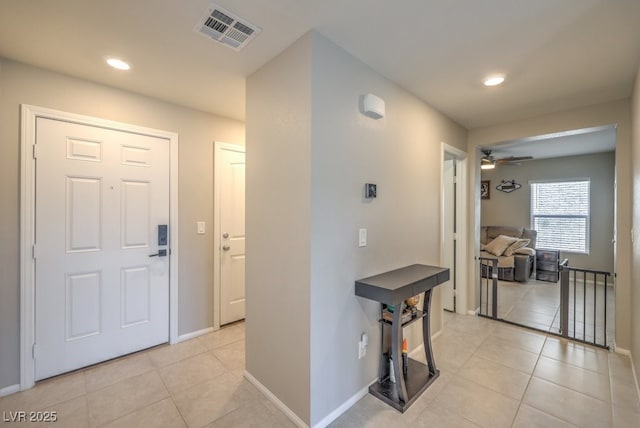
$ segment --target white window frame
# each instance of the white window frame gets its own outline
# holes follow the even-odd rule
[[[561,248],[547,248],[550,249],[556,249],[566,253],[583,254],[588,255],[590,251],[590,239],[591,201],[591,179],[587,177],[580,178],[568,178],[548,180],[533,180],[529,181],[529,200],[530,204],[529,208],[530,218],[530,226],[533,230],[535,223],[534,218],[574,218],[585,219],[585,251],[581,251],[569,250]],[[568,215],[564,214],[550,215],[536,215],[533,213],[532,198],[533,193],[532,189],[534,184],[557,183],[570,183],[573,182],[588,182],[588,189],[589,207],[587,215]],[[537,248],[544,248],[537,244]]]

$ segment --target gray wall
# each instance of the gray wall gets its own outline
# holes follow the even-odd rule
[[[302,419],[308,423],[310,415],[310,288],[310,250],[311,82],[311,40],[308,34],[248,78],[247,83],[247,131],[246,226],[247,238],[246,257],[246,367],[248,372],[264,385]]]
[[[440,145],[443,141],[462,149],[466,147],[467,131],[314,32],[307,35],[279,57],[248,79],[247,151],[248,171],[260,164],[260,170],[248,173],[247,194],[247,228],[249,237],[247,252],[247,369],[311,426],[317,423],[376,378],[380,344],[379,304],[354,296],[354,283],[357,279],[414,263],[439,264],[439,203]],[[370,92],[386,100],[387,117],[374,121],[359,112],[360,96]],[[364,331],[371,337],[367,356],[358,361],[357,342]],[[363,200],[363,184],[368,182],[378,183],[378,198],[371,201]],[[358,228],[368,228],[368,245],[360,249],[357,244]],[[441,324],[440,303],[436,300],[433,307],[434,333]],[[419,344],[419,330],[407,331],[411,348]],[[266,306],[287,308],[295,314],[259,311]],[[271,232],[258,230],[261,224],[278,229]],[[298,327],[280,327],[294,319]],[[299,398],[311,400],[308,409]],[[291,126],[282,126],[284,117]]]
[[[28,104],[179,133],[179,231],[180,235],[179,320],[179,333],[182,334],[210,327],[213,323],[212,302],[212,287],[213,241],[211,233],[197,236],[195,224],[197,220],[204,220],[210,225],[207,230],[213,230],[213,143],[217,141],[244,144],[244,123],[185,108],[164,102],[6,60],[0,58],[0,169],[0,282],[0,388],[19,383],[19,156],[20,104]]]
[[[519,121],[469,131],[469,145],[468,149],[471,164],[478,165],[476,174],[471,174],[470,188],[475,189],[476,193],[471,198],[470,203],[480,205],[479,188],[480,184],[479,159],[481,155],[479,147],[488,147],[504,142],[522,138],[559,132],[608,125],[616,124],[616,149],[615,156],[617,191],[616,209],[615,213],[617,226],[616,291],[616,344],[618,348],[630,349],[631,313],[631,226],[632,194],[630,116],[630,99],[624,99],[555,113]],[[474,217],[470,217],[469,229],[479,242],[479,224]],[[468,291],[474,296],[475,288]]]
[[[632,253],[632,264],[633,268],[632,277],[632,284],[634,285],[631,291],[631,347],[632,357],[636,370],[636,385],[640,383],[640,274],[640,67],[636,76],[634,89],[632,99],[632,127],[633,181],[633,229],[634,235]]]
[[[523,163],[519,166],[499,165],[493,170],[482,170],[482,180],[491,180],[491,192],[489,200],[481,200],[481,225],[497,225],[530,227],[530,190],[529,181],[586,178],[591,178],[591,189],[590,247],[588,255],[573,253],[562,253],[562,257],[568,258],[570,266],[614,272],[613,238],[614,210],[615,152],[608,152],[596,154],[529,161]],[[505,193],[497,190],[496,186],[503,180],[515,179],[523,187],[513,192]]]

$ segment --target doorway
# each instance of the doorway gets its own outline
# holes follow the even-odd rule
[[[31,388],[35,381],[176,339],[177,335],[176,291],[177,273],[177,165],[177,134],[42,108],[22,105],[21,274],[21,389]]]
[[[461,150],[442,142],[441,153],[441,218],[440,222],[441,238],[441,265],[450,269],[450,280],[441,286],[441,300],[443,309],[452,312],[466,313],[466,294],[467,262],[466,258],[467,238],[467,229],[466,225],[467,213],[466,201],[467,197],[467,154]]]
[[[215,262],[214,271],[214,303],[215,313],[214,330],[224,325],[244,319],[246,298],[245,291],[245,173],[246,166],[244,146],[216,142],[214,149],[214,229],[214,258]]]
[[[567,270],[573,275],[579,270],[578,278],[572,276],[570,293],[564,299],[571,302],[569,318],[572,323],[564,332],[582,334],[582,339],[608,345],[613,343],[615,321],[616,212],[617,200],[616,177],[616,126],[607,125],[528,137],[479,148],[477,154],[483,159],[476,164],[490,164],[481,169],[479,178],[490,190],[479,200],[480,210],[477,220],[481,230],[478,246],[489,244],[496,234],[481,232],[487,229],[502,230],[501,235],[508,228],[525,230],[536,229],[530,246],[535,264],[531,271],[516,267],[512,272],[520,271],[515,280],[500,271],[509,272],[508,259],[502,257],[497,288],[497,317],[516,324],[554,334],[560,333],[562,310],[560,262],[567,260]],[[601,273],[609,279],[593,279],[594,273]],[[513,187],[502,188],[504,183],[518,183]],[[478,275],[483,282],[483,274],[479,270]],[[521,262],[523,256],[517,255]]]

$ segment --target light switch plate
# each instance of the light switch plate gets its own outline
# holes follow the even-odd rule
[[[205,222],[203,221],[198,221],[197,224],[197,234],[205,234]]]
[[[366,228],[362,228],[360,229],[359,230],[359,239],[358,243],[359,247],[363,247],[367,245],[367,230]]]

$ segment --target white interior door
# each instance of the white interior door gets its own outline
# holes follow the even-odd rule
[[[455,255],[456,248],[455,233],[456,211],[455,178],[456,158],[445,158],[443,168],[443,217],[442,221],[443,225],[443,265],[450,269],[450,280],[441,285],[443,310],[455,311],[455,282],[456,274]]]
[[[218,201],[219,205],[219,226],[217,231],[220,235],[219,239],[220,247],[219,251],[220,297],[220,324],[224,325],[245,318],[245,157],[244,148],[240,146],[217,145],[216,156],[216,179],[219,183],[216,187],[219,193]]]
[[[36,167],[35,334],[35,376],[38,380],[169,341],[169,256],[154,256],[161,248],[168,251],[169,245],[158,245],[158,225],[169,225],[169,184],[170,142],[165,139],[38,117],[36,140],[37,153]]]

